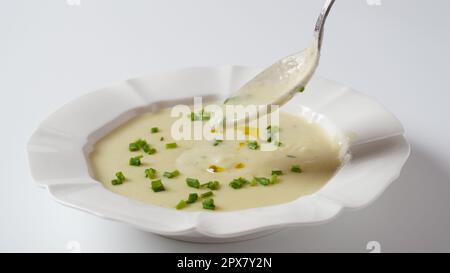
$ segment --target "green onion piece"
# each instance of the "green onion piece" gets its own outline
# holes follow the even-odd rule
[[[297,92],[301,92],[300,93],[304,91],[305,89],[305,87],[303,86],[301,86],[297,88]]]
[[[271,174],[274,175],[283,175],[283,174],[282,170],[272,170]]]
[[[296,156],[292,155],[287,155],[288,158],[296,158]]]
[[[204,199],[202,202],[203,209],[214,210],[215,210],[215,207],[214,200],[211,198],[207,199]]]
[[[198,199],[198,194],[196,193],[190,193],[188,197],[188,200],[186,202],[190,204],[191,203],[195,203]]]
[[[248,146],[248,148],[252,150],[255,150],[259,149],[259,145],[257,141],[253,141],[249,142],[247,146]]]
[[[149,144],[148,143],[144,143],[146,144],[143,144],[141,148],[142,148],[143,151],[147,153],[150,149],[151,148]]]
[[[209,112],[207,112],[202,108],[198,115],[196,113],[192,112],[190,113],[190,117],[191,121],[198,121],[196,120],[206,121],[210,120],[211,116],[211,113]]]
[[[123,184],[123,183],[126,179],[123,173],[123,172],[120,171],[115,174],[116,178],[111,181],[112,185],[118,185]]]
[[[157,175],[157,171],[155,169],[151,168],[147,169],[145,171],[145,177],[151,179],[155,179]]]
[[[302,170],[300,166],[298,165],[294,165],[291,167],[291,171],[297,173],[302,173]]]
[[[278,181],[278,175],[276,174],[272,174],[270,181],[270,184],[276,184]]]
[[[217,138],[213,144],[213,146],[217,146],[224,141],[219,139],[218,139]]]
[[[246,184],[251,183],[246,179],[241,177],[236,179],[235,179],[231,182],[229,183],[229,187],[230,186],[235,189],[239,189],[246,185]]]
[[[164,141],[164,137],[160,137],[160,141]]]
[[[123,173],[123,172],[120,171],[115,174],[118,180],[123,182],[126,179]]]
[[[178,147],[177,143],[173,142],[174,143],[166,143],[165,146],[166,149],[173,149]]]
[[[204,184],[208,188],[211,190],[218,190],[220,187],[220,183],[217,181],[209,181],[208,183]]]
[[[184,208],[188,205],[187,204],[185,200],[181,200],[176,206],[176,209],[179,210]]]
[[[141,159],[144,157],[141,155],[138,156],[130,158],[129,163],[129,165],[134,166],[140,166],[141,164]]]
[[[284,145],[280,142],[275,142],[275,146],[276,144],[278,147],[282,147],[280,146]]]
[[[207,112],[205,112],[205,111],[202,107],[202,110],[200,112],[200,117],[202,121],[206,121],[210,120],[211,116],[211,113]]]
[[[202,194],[201,193],[201,198],[205,198],[209,197],[213,195],[213,192],[211,191],[207,191],[209,192],[206,192]]]
[[[142,146],[148,145],[146,141],[141,139],[139,139],[134,142],[129,144],[129,150],[132,151],[138,151],[142,148],[144,147]]]
[[[165,190],[164,185],[163,185],[161,180],[159,179],[160,180],[155,180],[151,182],[151,186],[153,191],[156,192],[166,191]]]
[[[268,134],[267,142],[271,143],[273,140],[274,133],[275,134],[279,132],[279,128],[280,127],[276,126],[269,125],[269,127],[268,125],[266,129],[267,131],[267,136]],[[276,141],[275,144],[275,145],[279,146],[280,143]]]
[[[191,111],[190,116],[191,121],[195,121],[199,119],[197,115],[193,112],[192,113]]]
[[[134,143],[130,143],[129,146],[129,151],[136,151],[140,150],[140,148],[138,144]]]
[[[151,127],[151,132],[152,134],[157,133],[159,132],[159,128],[157,127],[153,127],[152,129]]]
[[[122,181],[118,179],[114,179],[111,181],[112,185],[118,185],[123,184],[123,181]]]
[[[145,153],[150,154],[148,155],[154,154],[156,153],[156,149],[151,147],[150,145],[146,143],[142,148]]]
[[[144,152],[148,154],[152,154],[156,153],[156,149],[152,148],[145,140],[139,139],[134,142],[129,144],[129,150],[132,151],[138,151],[142,149]]]
[[[169,172],[167,171],[163,173],[163,176],[167,178],[174,178],[178,176],[179,176],[180,172],[177,170],[173,170],[175,171]]]
[[[198,188],[196,189],[200,188],[200,183],[198,179],[190,178],[186,178],[186,182],[188,186],[194,188]]]
[[[255,181],[264,186],[268,186],[270,183],[271,185],[271,183],[270,179],[262,177],[254,177],[254,181]]]

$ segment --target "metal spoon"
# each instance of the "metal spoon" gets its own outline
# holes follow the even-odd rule
[[[278,61],[263,71],[243,86],[234,94],[223,102],[226,105],[256,105],[260,109],[264,108],[266,113],[269,105],[276,105],[280,106],[287,102],[298,92],[302,92],[314,73],[319,61],[320,53],[323,37],[325,21],[335,1],[336,0],[327,0],[317,20],[314,30],[314,39],[311,45],[304,50],[286,57]],[[269,107],[269,110],[273,107]]]

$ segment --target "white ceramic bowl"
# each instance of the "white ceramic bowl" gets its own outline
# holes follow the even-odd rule
[[[378,103],[372,99],[345,86],[323,79],[313,79],[304,93],[298,95],[282,109],[296,113],[321,124],[329,133],[344,141],[349,136],[348,146],[342,150],[352,156],[346,158],[344,165],[334,177],[318,192],[285,204],[230,212],[186,212],[163,208],[142,203],[111,192],[92,178],[87,157],[94,143],[113,129],[137,115],[199,96],[223,99],[256,74],[259,70],[237,66],[191,68],[133,79],[93,92],[69,103],[47,118],[39,127],[28,142],[28,153],[32,175],[39,185],[47,188],[52,197],[60,203],[110,219],[127,223],[140,229],[176,239],[200,242],[221,242],[241,240],[262,236],[288,226],[322,223],[334,218],[344,208],[361,208],[374,201],[399,174],[410,153],[409,145],[403,136],[404,130],[398,120]]]

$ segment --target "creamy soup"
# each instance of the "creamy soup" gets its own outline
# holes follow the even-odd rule
[[[320,55],[318,49],[317,40],[311,46],[304,50],[289,56],[277,62],[262,72],[242,87],[224,102],[228,105],[281,105],[288,101],[294,95],[299,92],[303,92],[307,84],[316,70]]]
[[[118,194],[150,204],[170,208],[177,208],[184,211],[195,211],[212,208],[216,211],[229,211],[273,205],[292,201],[302,196],[316,192],[329,180],[340,166],[340,145],[318,125],[307,121],[303,118],[286,113],[280,112],[278,149],[271,151],[264,151],[260,148],[264,141],[226,140],[186,140],[174,141],[171,136],[171,127],[176,118],[170,117],[170,108],[136,117],[107,135],[94,145],[94,149],[90,156],[91,166],[96,179],[102,182],[106,188]],[[254,128],[242,128],[244,135],[256,134]],[[275,128],[264,128],[271,131]],[[135,141],[139,139],[146,141]]]

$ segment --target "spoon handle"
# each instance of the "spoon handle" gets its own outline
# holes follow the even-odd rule
[[[335,1],[336,0],[327,0],[317,20],[316,25],[314,31],[314,36],[317,40],[318,46],[319,51],[320,51],[322,43],[324,30],[324,27],[326,19]]]

